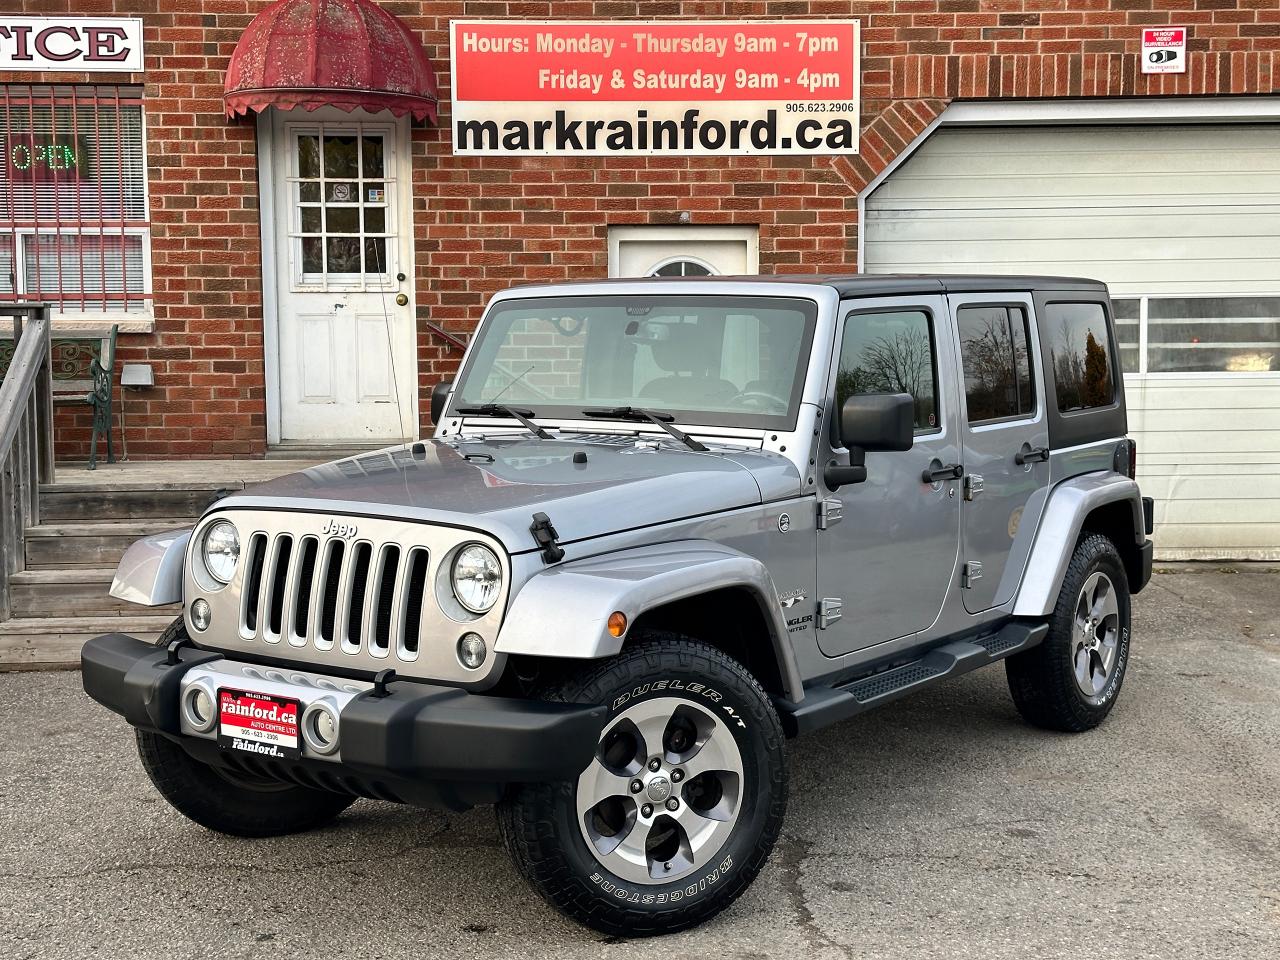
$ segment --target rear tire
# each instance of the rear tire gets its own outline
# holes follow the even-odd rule
[[[173,807],[189,819],[211,830],[230,835],[246,837],[266,837],[301,832],[328,825],[356,800],[353,796],[312,789],[301,786],[243,777],[197,761],[180,746],[154,732],[138,730],[135,735],[142,766],[156,788]]]
[[[1069,565],[1043,643],[1006,661],[1007,680],[1014,703],[1024,719],[1037,726],[1067,732],[1081,732],[1097,726],[1111,712],[1122,686],[1129,659],[1131,604],[1124,564],[1112,540],[1100,534],[1084,534],[1077,545]]]
[[[609,705],[609,715],[595,760],[575,783],[528,784],[513,789],[497,809],[501,836],[518,869],[543,897],[568,916],[602,933],[633,937],[675,932],[704,922],[729,906],[755,878],[775,845],[785,812],[787,785],[781,725],[766,693],[741,665],[717,649],[678,635],[649,633],[614,658],[568,679],[548,695],[548,699]]]

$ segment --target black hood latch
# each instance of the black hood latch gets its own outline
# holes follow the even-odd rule
[[[550,564],[558,562],[565,556],[565,552],[557,543],[558,534],[546,512],[534,513],[530,530],[538,546],[541,550],[544,563]]]

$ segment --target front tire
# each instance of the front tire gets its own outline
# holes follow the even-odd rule
[[[611,660],[571,678],[550,694],[555,700],[606,704],[610,711],[594,760],[575,783],[533,784],[516,787],[498,807],[499,832],[519,870],[545,899],[572,918],[607,935],[642,936],[674,932],[700,924],[728,907],[756,877],[775,844],[785,812],[787,785],[781,725],[766,693],[740,664],[715,648],[676,635],[650,633]]]
[[[301,832],[328,825],[356,799],[352,796],[267,780],[250,779],[197,761],[180,746],[151,731],[137,730],[136,735],[138,751],[144,770],[162,796],[180,813],[204,827],[224,834],[246,837],[266,837]]]
[[[1100,534],[1085,534],[1078,543],[1067,570],[1043,644],[1006,660],[1007,679],[1013,700],[1022,717],[1036,726],[1067,732],[1083,732],[1100,724],[1113,708],[1123,682],[1129,658],[1131,618],[1131,600],[1123,562],[1112,540]]]

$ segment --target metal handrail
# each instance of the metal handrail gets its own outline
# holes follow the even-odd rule
[[[25,536],[27,528],[40,522],[39,485],[53,481],[53,421],[51,351],[51,324],[47,305],[39,303],[0,303],[0,316],[12,316],[15,347],[12,361],[0,387],[0,622],[11,617],[10,580],[13,574],[25,568]]]

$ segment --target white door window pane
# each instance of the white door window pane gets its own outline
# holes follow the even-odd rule
[[[1127,374],[1135,374],[1140,372],[1139,358],[1140,344],[1140,323],[1141,303],[1140,299],[1117,299],[1112,302],[1116,336],[1121,372]]]
[[[294,279],[309,288],[360,289],[368,279],[387,283],[394,266],[388,260],[388,238],[394,237],[387,214],[391,201],[388,194],[386,135],[364,131],[361,125],[321,124],[317,129],[293,133],[290,147],[295,210],[294,221],[295,260],[301,273]]]
[[[1270,372],[1280,370],[1280,297],[1203,297],[1161,298],[1153,297],[1148,299],[1148,372]]]

